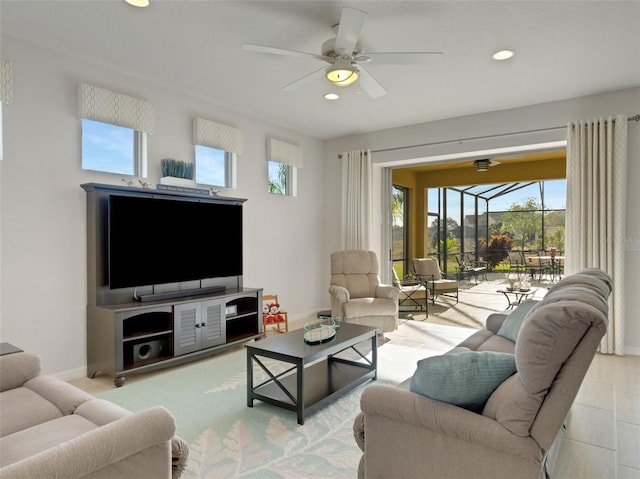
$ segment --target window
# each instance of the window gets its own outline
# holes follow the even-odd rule
[[[404,278],[409,271],[408,262],[408,231],[409,223],[408,200],[409,189],[400,186],[392,185],[392,256],[393,266],[399,278]]]
[[[86,119],[82,119],[82,169],[100,171],[135,176],[146,176],[146,133],[133,130],[133,129]]]
[[[219,149],[211,147],[199,145],[195,145],[195,178],[197,183],[228,188],[236,188],[236,154]]]
[[[281,195],[296,196],[297,192],[297,170],[302,167],[302,151],[299,146],[280,140],[272,138],[268,138],[266,148],[268,192],[274,194]]]
[[[79,112],[82,125],[82,169],[92,170],[143,177],[147,177],[147,134],[153,134],[155,126],[155,107],[146,101],[83,83],[78,87]]]
[[[293,168],[286,164],[273,161],[268,161],[268,189],[269,193],[283,195],[291,195],[291,182],[290,178],[292,173]]]
[[[237,128],[200,117],[193,117],[193,140],[195,148],[195,178],[197,183],[228,188],[237,188],[237,157],[243,153],[244,147],[244,134]]]

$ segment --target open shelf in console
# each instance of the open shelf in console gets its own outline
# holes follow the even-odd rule
[[[172,319],[172,315],[171,311],[153,311],[135,315],[128,318],[123,319],[123,342],[140,340],[173,333]]]
[[[227,342],[231,342],[254,336],[259,333],[258,300],[255,294],[251,296],[246,296],[233,299],[226,302],[226,338]]]
[[[173,357],[173,313],[171,307],[166,306],[145,310],[120,312],[116,316],[121,323],[122,333],[122,362],[124,370],[155,363]]]

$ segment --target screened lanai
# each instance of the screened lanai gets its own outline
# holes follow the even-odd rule
[[[496,270],[508,267],[505,259],[509,250],[545,252],[551,249],[564,251],[566,192],[566,179],[552,180],[431,188],[426,189],[426,217],[423,249],[425,256],[438,257],[443,272],[457,272],[460,258],[466,257],[485,264],[491,269]],[[394,246],[393,250],[394,268],[400,276],[411,269],[401,238],[407,238],[408,215],[398,215],[399,221],[394,220]],[[394,208],[406,211],[408,190],[394,185]]]
[[[429,255],[438,257],[445,272],[456,268],[455,257],[468,253],[476,260],[483,260],[495,269],[499,263],[492,263],[491,252],[497,259],[503,257],[499,250],[545,251],[553,247],[560,251],[564,250],[564,235],[566,196],[566,180],[541,181],[428,189],[427,242],[425,249]],[[488,251],[492,245],[494,251]]]

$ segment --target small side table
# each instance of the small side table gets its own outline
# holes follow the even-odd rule
[[[526,291],[518,290],[512,290],[504,289],[496,291],[502,293],[506,298],[508,302],[507,309],[512,309],[516,307],[520,304],[522,300],[527,298],[535,293],[537,290],[536,288],[532,288]]]
[[[7,342],[4,342],[0,343],[0,356],[16,353],[21,352],[23,352],[23,350]]]

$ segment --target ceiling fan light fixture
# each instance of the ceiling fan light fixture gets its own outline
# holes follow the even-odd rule
[[[329,81],[338,86],[345,87],[351,85],[356,82],[359,76],[358,70],[348,62],[339,60],[333,65],[326,69],[326,76]]]
[[[480,160],[475,160],[474,163],[476,171],[481,172],[483,172],[488,171],[491,161],[490,159],[478,159]]]

